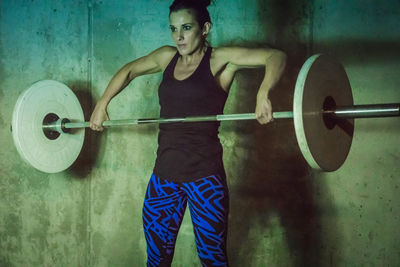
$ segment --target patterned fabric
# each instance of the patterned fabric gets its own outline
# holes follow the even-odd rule
[[[171,182],[157,177],[153,174],[150,180],[145,198],[143,210],[143,222],[145,235],[147,243],[147,266],[170,266],[172,261],[177,236],[183,217],[188,202],[194,230],[198,254],[203,266],[228,266],[226,250],[227,220],[229,200],[225,178],[218,175],[209,176],[189,183],[179,183]]]

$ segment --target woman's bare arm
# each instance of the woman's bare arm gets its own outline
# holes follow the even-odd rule
[[[154,51],[148,55],[137,59],[124,65],[111,79],[105,91],[97,103],[91,116],[90,121],[90,127],[94,130],[103,130],[102,124],[104,121],[109,119],[107,113],[107,107],[112,98],[127,86],[128,86],[133,79],[142,75],[151,74],[163,71],[173,56],[176,52],[175,47],[165,46]]]

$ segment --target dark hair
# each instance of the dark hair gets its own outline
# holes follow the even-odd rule
[[[195,15],[196,19],[200,26],[201,27],[203,27],[206,22],[210,22],[211,24],[211,20],[207,7],[211,4],[211,0],[175,0],[170,7],[170,13],[178,11],[184,9],[192,9],[195,11]]]

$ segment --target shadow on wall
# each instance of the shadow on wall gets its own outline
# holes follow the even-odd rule
[[[337,59],[353,66],[369,64],[379,64],[398,63],[400,60],[400,41],[377,40],[357,39],[346,38],[346,40],[329,39],[314,43],[314,47],[320,52],[324,53],[325,52]]]
[[[89,128],[86,128],[83,146],[77,159],[68,170],[71,175],[79,179],[83,179],[89,176],[97,161],[102,158],[106,150],[107,143],[106,140],[110,130],[116,136],[122,135],[124,132],[133,131],[137,134],[144,135],[155,134],[158,130],[158,125],[152,124],[145,124],[138,127],[115,127],[106,129],[102,132],[97,132],[93,131]],[[83,81],[72,81],[67,83],[67,84],[76,95],[83,109],[85,121],[89,121],[92,112],[95,105],[95,101],[90,93],[87,89],[87,84]],[[121,151],[120,154],[127,152],[120,146]]]
[[[101,152],[100,147],[102,143],[101,140],[105,134],[92,131],[88,128],[86,128],[84,141],[82,149],[77,159],[73,164],[67,171],[73,175],[71,176],[83,179],[90,175],[90,173],[98,158],[101,157]],[[84,81],[72,81],[67,83],[68,85],[75,94],[80,103],[83,110],[85,121],[89,121],[93,108],[93,104],[94,100],[90,92],[87,88],[87,83]]]
[[[317,266],[322,259],[322,246],[327,242],[333,242],[332,246],[337,246],[337,238],[322,242],[321,226],[321,213],[315,198],[316,195],[329,193],[322,179],[318,180],[313,179],[310,169],[302,156],[296,140],[292,119],[276,121],[266,126],[262,126],[254,122],[246,122],[234,124],[227,124],[224,130],[237,132],[238,146],[248,148],[250,152],[247,158],[240,159],[241,168],[237,168],[240,172],[230,175],[235,176],[236,182],[230,184],[230,216],[228,240],[229,255],[232,266],[256,266],[257,258],[268,262],[286,265],[290,262],[295,266]],[[269,1],[259,0],[260,10],[273,9],[275,17],[259,16],[265,20],[259,22],[268,25],[272,25],[276,29],[274,46],[278,47],[287,53],[288,60],[285,72],[280,82],[270,95],[274,111],[283,111],[292,110],[294,89],[298,73],[307,56],[308,45],[300,42],[298,28],[307,15],[307,1]],[[236,77],[239,90],[245,91],[245,97],[236,98],[234,113],[249,112],[254,112],[254,105],[257,91],[264,75],[264,70],[241,70]],[[275,233],[270,224],[273,216],[278,216],[283,229],[290,255],[289,260],[285,251],[280,252],[269,246],[274,244],[272,235],[266,237],[264,233]],[[329,235],[335,237],[339,236],[339,230],[335,228],[336,214],[335,209],[329,199],[324,201],[324,208],[328,208],[333,221],[329,227],[330,231]],[[260,247],[269,249],[260,255],[255,255],[255,251],[260,254]],[[277,261],[273,262],[265,257],[272,257]],[[313,192],[313,188],[318,188],[318,193]],[[227,172],[229,176],[229,166],[226,166]],[[248,46],[252,44],[243,44]]]

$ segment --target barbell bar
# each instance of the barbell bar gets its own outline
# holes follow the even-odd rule
[[[223,114],[207,116],[177,117],[179,118],[148,118],[116,120],[108,120],[103,122],[102,127],[110,127],[129,126],[143,124],[181,123],[188,122],[222,121],[229,121],[252,120],[256,119],[256,113],[242,113],[240,114]],[[391,117],[400,116],[400,103],[394,103],[391,104],[356,105],[347,107],[335,107],[328,110],[322,110],[321,112],[326,116],[331,116],[331,119],[356,118],[368,118]],[[71,129],[86,128],[90,127],[90,122],[71,122],[65,118],[63,119],[57,119],[56,121],[48,122],[44,122],[43,126],[43,130],[48,131],[67,132]],[[281,111],[279,112],[273,112],[272,115],[273,119],[293,119],[293,111]]]
[[[384,104],[353,105],[353,99],[350,84],[343,66],[325,55],[314,55],[307,60],[300,71],[296,84],[292,111],[272,112],[273,119],[293,119],[297,140],[304,158],[312,168],[327,171],[337,170],[344,162],[349,152],[353,135],[355,118],[372,118],[400,116],[400,103]],[[67,86],[55,81],[48,80],[35,83],[20,96],[14,109],[12,126],[14,142],[21,156],[33,166],[38,169],[45,172],[59,172],[69,167],[78,156],[83,143],[84,133],[83,128],[89,127],[89,122],[83,120],[83,113],[78,100],[71,90]],[[182,123],[191,122],[256,120],[255,112],[242,114],[225,114],[176,118],[162,118],[109,120],[103,122],[102,127],[113,127],[155,123]],[[46,163],[52,159],[56,160],[52,163]],[[36,136],[32,140],[29,136]],[[72,147],[68,151],[65,147]]]

